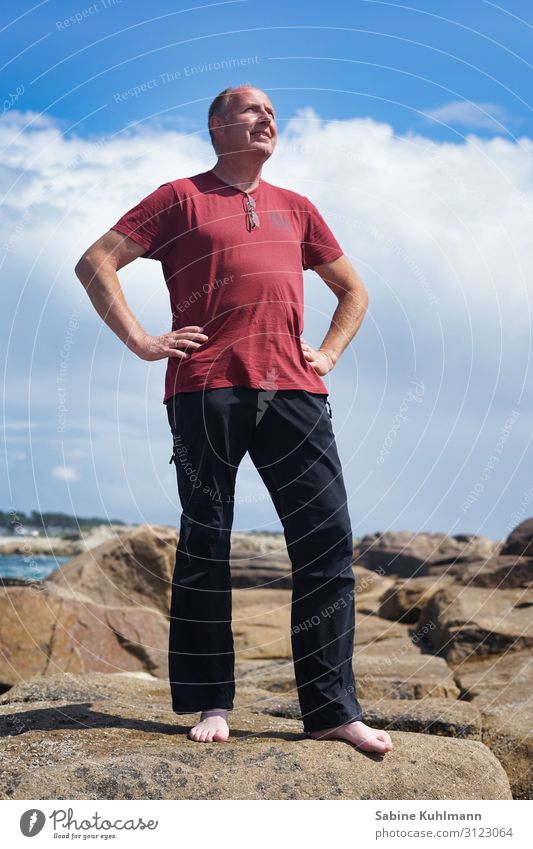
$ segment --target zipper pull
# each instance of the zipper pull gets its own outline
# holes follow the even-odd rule
[[[331,407],[329,400],[326,399],[326,404],[328,408],[328,412],[330,419],[332,418],[332,414]]]
[[[172,463],[174,459],[174,455],[172,453],[170,460],[169,459],[169,464],[173,464]]]

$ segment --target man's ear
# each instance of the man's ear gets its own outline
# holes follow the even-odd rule
[[[214,131],[217,138],[220,134],[217,132],[219,128],[224,126],[224,123],[221,117],[216,115],[211,118],[211,130]]]

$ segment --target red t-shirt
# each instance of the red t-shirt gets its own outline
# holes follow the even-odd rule
[[[197,324],[209,338],[186,359],[169,358],[166,372],[164,404],[173,394],[216,387],[243,386],[259,389],[302,389],[328,395],[328,390],[322,379],[304,357],[299,337],[303,331],[303,270],[334,260],[342,255],[343,251],[316,207],[307,197],[261,180],[257,188],[249,194],[255,198],[259,227],[248,231],[244,193],[208,172],[164,183],[121,217],[111,228],[127,235],[147,250],[142,256],[161,261],[171,301],[173,330]]]

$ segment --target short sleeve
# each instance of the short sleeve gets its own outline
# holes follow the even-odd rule
[[[178,233],[177,220],[179,214],[179,204],[172,183],[166,182],[142,199],[139,203],[128,211],[110,228],[128,236],[146,249],[146,253],[141,256],[160,261],[171,249]]]
[[[303,219],[302,254],[302,266],[304,270],[312,268],[317,265],[333,261],[343,255],[343,251],[328,225],[316,207],[309,199],[305,197],[306,207],[302,211]]]

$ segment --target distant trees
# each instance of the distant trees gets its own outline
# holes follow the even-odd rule
[[[68,529],[89,529],[95,526],[105,524],[111,524],[126,525],[124,521],[116,519],[104,519],[97,517],[77,517],[58,512],[41,512],[33,510],[28,515],[22,511],[0,511],[0,527],[6,528],[9,532],[14,533],[16,528],[21,525],[42,528],[44,532],[50,527],[56,527]]]

